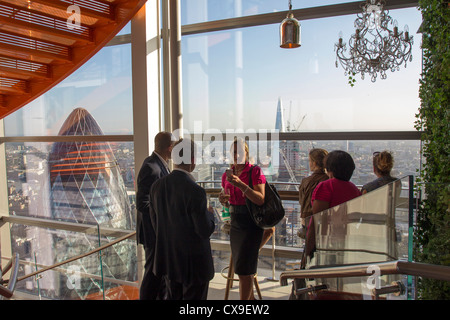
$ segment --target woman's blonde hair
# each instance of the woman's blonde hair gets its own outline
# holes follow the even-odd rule
[[[235,138],[233,143],[231,146],[230,150],[232,157],[233,160],[234,158],[234,151],[236,147],[238,151],[239,150],[238,148],[242,146],[244,147],[245,152],[245,156],[244,163],[248,162],[249,160],[249,148],[247,143],[241,138]],[[238,158],[238,162],[239,164],[239,160]]]
[[[375,169],[383,175],[389,175],[393,167],[394,163],[394,159],[391,153],[387,151],[384,151],[380,152],[375,152],[373,158],[373,165]]]

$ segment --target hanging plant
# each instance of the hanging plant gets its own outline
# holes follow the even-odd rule
[[[419,262],[450,266],[450,173],[449,164],[450,148],[449,144],[450,120],[449,104],[450,84],[449,78],[450,74],[450,33],[449,26],[450,20],[449,5],[443,0],[420,0],[419,5],[423,18],[422,26],[423,70],[419,93],[421,104],[415,125],[416,129],[422,131],[423,155],[425,161],[418,180],[418,190],[421,194],[422,200],[418,208],[417,220],[414,237],[415,241],[415,260]],[[421,278],[418,284],[419,299],[450,299],[450,282]]]
[[[356,80],[355,75],[357,74],[353,72],[354,73],[350,73],[348,76],[348,84],[352,87],[354,87]]]

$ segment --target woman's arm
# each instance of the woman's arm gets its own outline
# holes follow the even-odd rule
[[[262,205],[264,204],[265,192],[265,184],[258,184],[253,186],[253,189],[239,179],[239,177],[235,175],[231,175],[231,177],[227,178],[230,183],[240,189],[247,198],[251,201],[257,205]]]
[[[243,188],[240,188],[244,195],[245,196],[251,201],[256,204],[260,206],[264,204],[265,196],[265,184],[262,184],[254,185],[252,190],[249,186],[248,187],[245,183]]]
[[[313,201],[312,210],[313,214],[320,212],[329,208],[329,202],[321,200],[317,200],[317,199]]]

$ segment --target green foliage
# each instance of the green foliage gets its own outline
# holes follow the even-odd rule
[[[348,84],[352,87],[354,87],[356,80],[355,75],[357,74],[353,72],[349,74],[348,77]]]
[[[449,145],[450,119],[449,105],[450,83],[450,35],[449,30],[450,14],[448,2],[441,0],[420,0],[419,5],[423,18],[422,28],[423,44],[423,70],[419,93],[421,105],[415,125],[416,129],[423,131],[423,152],[425,163],[418,179],[418,184],[422,193],[422,201],[419,207],[415,232],[415,260],[419,262],[450,266],[450,194]],[[418,286],[420,299],[450,299],[450,282],[427,279],[421,279]]]

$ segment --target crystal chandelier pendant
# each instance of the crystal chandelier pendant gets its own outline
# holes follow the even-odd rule
[[[408,61],[412,61],[411,50],[412,52],[413,37],[409,35],[409,32],[406,25],[404,33],[398,30],[398,23],[388,15],[388,11],[383,8],[384,1],[380,0],[367,0],[364,5],[362,14],[358,14],[354,24],[355,28],[355,32],[349,39],[348,44],[344,42],[341,33],[338,41],[335,45],[336,57],[336,67],[338,67],[338,61],[344,69],[346,75],[351,75],[360,73],[363,80],[366,74],[371,77],[371,81],[375,82],[379,73],[381,79],[387,79],[386,71],[389,70],[392,72],[400,70],[400,65],[406,65]],[[346,56],[347,48],[350,55]]]
[[[294,16],[291,11],[292,6],[289,0],[289,11],[286,18],[281,22],[280,27],[280,48],[296,48],[301,46],[300,39],[300,35],[301,29],[300,24],[298,20],[294,18]]]

